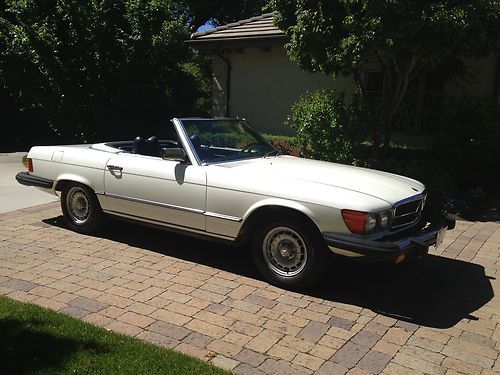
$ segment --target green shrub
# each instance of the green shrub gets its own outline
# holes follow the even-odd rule
[[[291,113],[285,124],[297,131],[296,139],[301,148],[306,151],[307,155],[315,159],[351,164],[356,164],[353,150],[360,133],[359,120],[361,113],[356,106],[345,102],[344,94],[340,94],[329,90],[321,90],[305,94],[292,105]]]

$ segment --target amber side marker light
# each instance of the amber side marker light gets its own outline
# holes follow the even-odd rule
[[[31,158],[27,158],[28,173],[29,172],[33,172],[33,163]]]
[[[395,264],[399,264],[403,262],[406,258],[406,255],[403,253],[399,254],[395,260]]]

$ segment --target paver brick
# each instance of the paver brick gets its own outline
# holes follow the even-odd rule
[[[297,356],[293,359],[292,363],[302,366],[314,371],[317,371],[325,361],[323,359],[304,353],[301,352],[297,354]]]
[[[369,349],[365,347],[351,342],[348,342],[334,354],[331,359],[332,361],[345,366],[345,367],[350,368],[354,367],[369,350]]]
[[[109,325],[112,321],[112,319],[103,315],[99,313],[91,313],[83,318],[83,320],[89,323],[103,327]]]
[[[341,328],[345,330],[350,330],[354,324],[354,322],[337,316],[333,316],[328,320],[328,324],[332,325],[333,326]]]
[[[225,328],[220,327],[210,323],[197,319],[192,319],[184,326],[187,328],[212,337],[217,338],[221,338],[227,334],[228,330]]]
[[[208,351],[209,350],[226,356],[233,357],[240,352],[243,348],[242,346],[237,345],[218,339],[214,339],[207,347]]]
[[[256,336],[245,345],[246,348],[253,350],[257,352],[264,353],[266,352],[284,336],[279,333],[265,330]]]
[[[372,374],[377,374],[381,373],[392,358],[392,356],[373,350],[371,350],[358,362],[357,367],[368,372]]]
[[[209,356],[209,351],[190,344],[184,343],[186,342],[182,342],[174,348],[175,350],[187,355],[197,358],[203,361],[206,361]]]
[[[313,355],[313,356],[327,360],[331,358],[336,351],[335,349],[325,346],[317,344],[310,350],[309,354]]]
[[[343,375],[347,373],[348,369],[348,368],[339,364],[329,361],[327,361],[323,363],[323,364],[318,370],[315,375]]]
[[[189,335],[192,331],[189,330],[180,326],[161,321],[156,321],[151,324],[148,328],[148,330],[161,335],[166,336],[180,340],[184,339],[185,337]]]
[[[39,284],[28,281],[17,279],[11,279],[3,284],[3,287],[14,289],[16,290],[28,292],[40,286]]]
[[[372,332],[366,330],[362,330],[352,337],[351,341],[357,344],[365,346],[369,348],[372,348],[381,338],[382,337]]]
[[[245,348],[235,356],[235,359],[246,364],[251,365],[254,369],[262,363],[268,358],[266,355],[256,352],[246,348]]]
[[[404,345],[412,334],[412,332],[406,330],[406,329],[398,327],[393,327],[388,330],[384,336],[383,335],[384,340],[400,345]]]
[[[373,348],[373,349],[377,351],[388,355],[392,357],[396,354],[401,347],[398,345],[391,343],[388,342],[382,339],[383,340],[378,341]]]
[[[250,303],[254,305],[257,305],[271,309],[278,304],[274,301],[265,297],[260,296],[255,294],[251,294],[244,298],[245,301]]]
[[[268,320],[263,326],[263,328],[272,330],[281,333],[289,335],[295,335],[301,331],[301,328],[274,320]]]
[[[84,309],[90,312],[94,313],[102,310],[109,306],[106,304],[98,301],[83,297],[78,297],[68,302],[69,305],[78,308]]]
[[[169,323],[175,324],[179,326],[182,326],[192,320],[192,318],[187,316],[170,311],[163,309],[158,309],[151,314],[151,317]]]
[[[144,328],[148,326],[155,321],[154,320],[154,319],[138,314],[134,312],[128,311],[122,315],[117,318],[119,320],[123,322],[131,324],[139,327]]]
[[[483,369],[481,367],[458,360],[454,358],[448,357],[443,360],[442,364],[445,368],[454,370],[458,372],[459,373],[475,375],[479,375]]]
[[[335,349],[339,349],[341,347],[345,344],[346,340],[342,339],[326,334],[319,340],[319,344]]]
[[[424,360],[425,359],[416,358],[412,356],[402,353],[398,353],[394,358],[394,362],[401,365],[415,370],[424,373],[434,375],[438,375],[445,374],[446,370],[445,368],[437,364],[432,363]]]
[[[233,369],[233,373],[237,375],[266,375],[262,371],[250,365],[244,363],[239,365]]]
[[[235,321],[234,319],[226,316],[210,312],[211,311],[201,310],[194,315],[194,318],[199,319],[212,324],[222,327],[226,328],[230,328],[233,324]]]
[[[315,342],[319,341],[322,336],[329,330],[330,326],[326,324],[314,321],[311,321],[299,332],[297,336],[311,342]]]
[[[59,301],[43,297],[39,297],[31,301],[33,303],[43,307],[51,309],[56,311],[60,311],[68,307],[66,303],[59,302]]]
[[[222,355],[217,355],[217,356],[213,358],[212,363],[216,366],[229,371],[233,370],[236,366],[240,364],[239,362],[234,360],[235,359],[228,358]]]
[[[192,332],[182,340],[183,342],[202,348],[206,348],[214,339],[214,338],[198,332]]]
[[[275,344],[268,350],[267,354],[271,356],[276,358],[281,359],[288,361],[291,361],[299,352],[295,349],[279,345],[280,344]]]
[[[457,359],[467,363],[477,365],[485,369],[488,369],[492,368],[494,364],[494,360],[476,354],[470,353],[461,349],[449,346],[445,346],[442,352],[443,355]]]
[[[77,307],[72,306],[68,306],[58,311],[64,314],[69,315],[75,318],[80,319],[81,319],[90,314],[91,314],[91,311],[87,310]]]
[[[231,330],[230,330],[227,335],[222,338],[223,340],[231,343],[236,345],[243,346],[249,342],[252,338],[252,336],[247,335]]]
[[[483,357],[490,358],[494,360],[498,357],[498,352],[492,348],[487,346],[464,340],[455,338],[451,338],[447,345],[455,348],[463,350],[470,353],[476,354]]]

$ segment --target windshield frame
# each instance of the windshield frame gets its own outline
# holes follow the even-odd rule
[[[279,150],[277,149],[249,124],[248,121],[243,118],[174,118],[172,121],[176,127],[180,139],[183,145],[187,146],[188,151],[188,155],[192,163],[195,161],[197,165],[203,166],[220,164],[243,161],[253,159],[263,158],[275,152],[278,154]],[[201,159],[193,144],[186,128],[186,121],[208,122],[209,121],[231,121],[244,123],[245,131],[261,144],[268,146],[269,150],[263,154],[253,153],[249,153],[244,157],[232,159],[225,159],[209,161],[205,161]]]

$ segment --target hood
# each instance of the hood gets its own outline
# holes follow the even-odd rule
[[[263,178],[270,183],[274,181],[286,181],[290,183],[294,181],[306,182],[334,187],[364,194],[386,201],[391,205],[403,199],[422,193],[426,189],[423,184],[413,179],[381,171],[327,162],[288,156],[280,156],[269,158],[248,160],[237,162],[214,165],[212,167],[231,169],[234,174],[244,179],[248,176],[260,176],[259,180]]]

